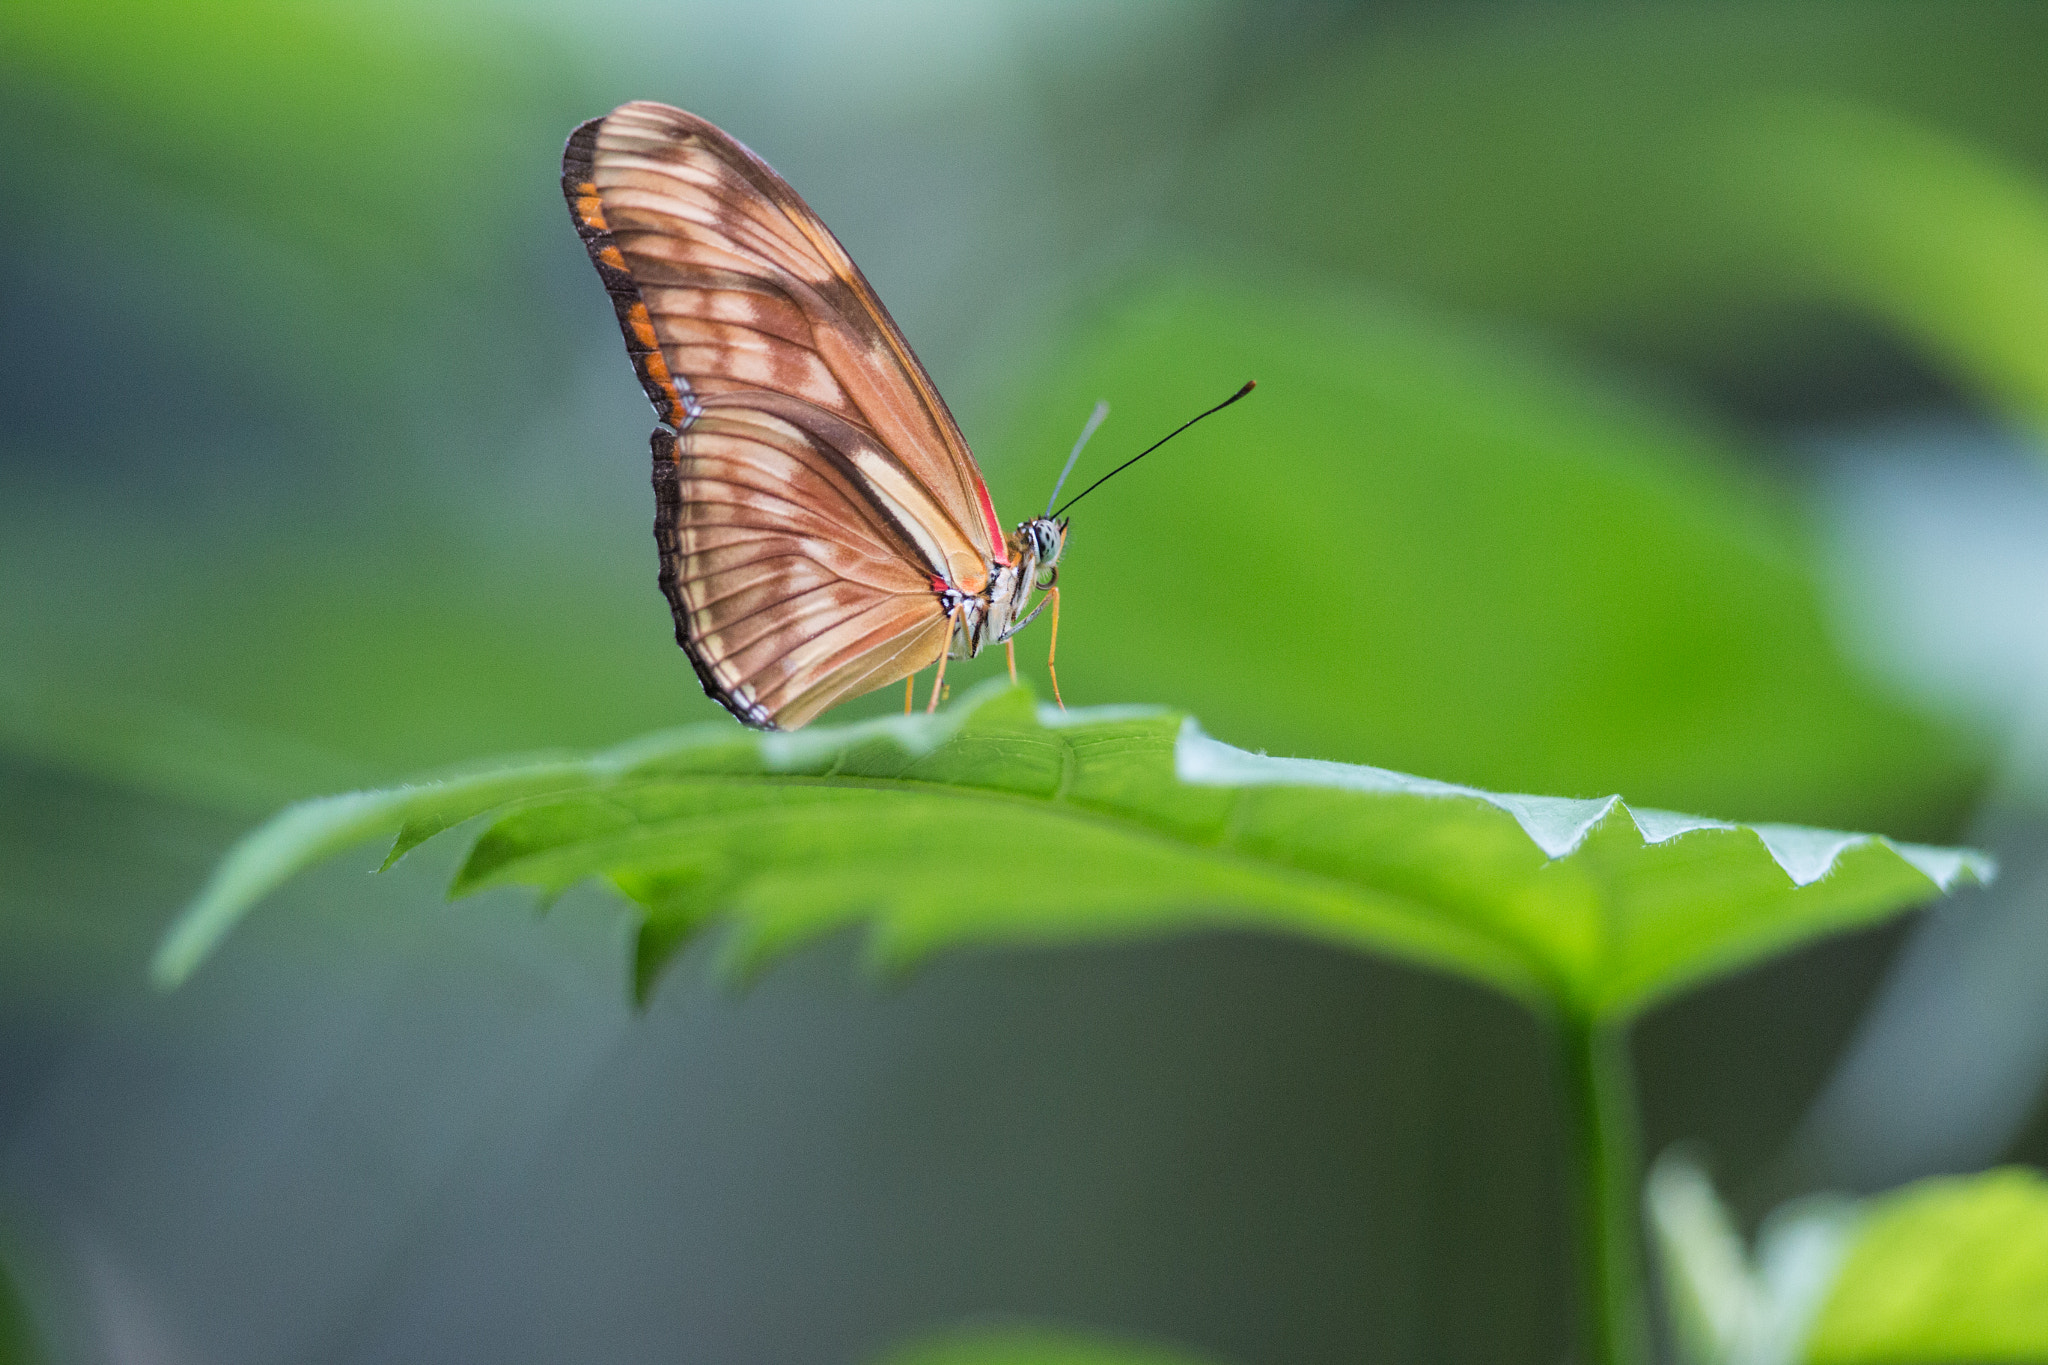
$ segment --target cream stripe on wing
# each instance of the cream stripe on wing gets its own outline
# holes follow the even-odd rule
[[[785,704],[779,713],[791,728],[800,726],[840,701],[889,685],[935,664],[950,632],[943,616],[899,636],[832,674]]]
[[[852,585],[842,583],[827,583],[805,589],[777,599],[750,613],[722,616],[715,628],[703,635],[705,648],[719,657],[732,658],[775,633],[804,633],[827,628],[869,608],[872,599]]]
[[[870,606],[819,629],[761,639],[730,657],[735,674],[748,680],[764,698],[796,683],[798,691],[812,683],[827,669],[818,667],[830,661],[836,666],[836,655],[903,613],[907,606],[927,607],[937,613],[936,600],[927,597],[921,605],[913,599],[881,597]]]
[[[910,613],[869,613],[863,621],[848,623],[839,635],[840,646],[778,682],[759,677],[754,684],[778,711],[811,693],[836,675],[851,668],[858,668],[872,651],[889,647],[908,631],[945,625],[945,618],[933,609],[932,614],[913,617]],[[942,647],[944,635],[937,638]]]

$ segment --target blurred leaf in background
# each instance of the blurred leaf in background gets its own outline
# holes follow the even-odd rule
[[[1789,292],[1854,308],[1917,346],[1954,384],[2041,438],[2048,438],[2048,189],[2037,175],[1961,140],[1866,104],[1780,97],[1728,108],[1699,143],[1717,216],[1731,241],[1744,243],[1760,269],[1777,271]]]
[[[1764,251],[1740,220],[1754,205],[1754,182],[1731,201],[1730,153],[1755,168],[1790,167],[1826,131],[1812,122],[1757,124],[1757,105],[1803,91],[1809,103],[1858,105],[1948,132],[1981,148],[2038,167],[2048,158],[2041,93],[2027,74],[2048,37],[2048,15],[2028,4],[1736,4],[1641,9],[1603,5],[1566,14],[1490,6],[1410,16],[1321,49],[1234,117],[1216,119],[1221,136],[1205,160],[1230,172],[1188,181],[1181,212],[1208,231],[1442,300],[1552,325],[1626,366],[1670,365],[1751,416],[1797,422],[1942,396],[1903,359],[1912,343],[1816,302],[1814,256]],[[1931,208],[1972,177],[1937,164],[1895,167],[1897,200]],[[1877,188],[1865,156],[1831,169],[1828,181]],[[2001,192],[1975,201],[2005,212]]]
[[[2048,1353],[2048,1183],[2037,1170],[2012,1168],[1973,1177],[1923,1181],[1867,1203],[1833,1289],[1815,1325],[1809,1358],[1817,1365],[1852,1365],[1882,1361],[2033,1361]]]
[[[1697,1365],[1931,1365],[1946,1361],[2031,1362],[2048,1357],[2048,1183],[2038,1170],[2010,1167],[1971,1176],[1922,1180],[1865,1200],[1819,1195],[1785,1204],[1765,1218],[1752,1255],[1704,1172],[1688,1157],[1670,1152],[1657,1163],[1648,1183],[1647,1212],[1658,1239],[1682,1359]]]
[[[508,368],[527,374],[560,353],[487,305],[492,297],[524,292],[526,217],[515,209],[560,115],[574,104],[563,74],[528,33],[500,28],[491,44],[476,44],[452,15],[390,7],[85,0],[11,6],[0,21],[5,117],[14,128],[34,128],[40,195],[13,205],[8,406],[38,421],[36,435],[148,446],[137,458],[204,441],[210,458],[252,458],[251,435],[280,441],[270,459],[291,465],[347,460],[349,479],[389,467],[392,440],[428,400],[444,430],[491,415]]]

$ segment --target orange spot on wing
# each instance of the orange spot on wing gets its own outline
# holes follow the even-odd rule
[[[628,322],[632,330],[635,342],[648,351],[659,352],[659,340],[644,304],[636,303],[631,309]]]
[[[645,380],[659,386],[670,409],[681,403],[680,395],[644,304],[634,304],[627,319],[634,341],[643,349],[634,355],[635,362]],[[664,420],[674,420],[673,412],[664,413]]]

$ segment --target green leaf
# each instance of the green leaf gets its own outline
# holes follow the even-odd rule
[[[259,814],[304,793],[366,779],[361,766],[287,736],[219,720],[139,696],[125,696],[118,705],[97,703],[73,689],[46,688],[32,692],[0,670],[0,751],[80,772],[135,790],[247,816]]]
[[[764,736],[721,725],[660,734],[581,760],[528,761],[432,783],[328,798],[292,807],[240,843],[166,938],[154,965],[159,983],[182,981],[239,916],[296,870],[356,842],[395,835],[394,856],[434,833],[488,815],[454,881],[454,895],[514,884],[553,894],[584,879],[606,878],[649,911],[635,966],[642,989],[697,926],[722,921],[721,968],[742,976],[839,927],[867,922],[870,961],[891,969],[959,944],[1055,944],[1222,927],[1288,933],[1437,968],[1483,982],[1538,1007],[1620,1017],[1685,984],[1835,930],[1869,922],[1992,872],[1984,855],[1787,826],[1740,826],[1598,800],[1501,795],[1357,765],[1266,757],[1219,743],[1181,715],[1149,708],[1039,709],[1025,690],[991,686],[942,713]]]
[[[958,1330],[924,1338],[894,1349],[878,1359],[874,1365],[1203,1365],[1203,1358],[1152,1344],[1080,1335],[1066,1331],[1021,1325]]]
[[[2048,431],[2048,187],[2023,167],[1879,110],[1844,101],[1808,98],[1755,101],[1724,121],[1716,147],[1721,208],[1737,231],[1751,237],[1759,256],[1807,286],[1865,310],[1925,345],[1951,372],[2016,417]]]
[[[2009,1168],[1974,1176],[1925,1180],[1871,1202],[1810,1342],[1808,1359],[1816,1365],[1933,1365],[1937,1362],[2041,1361],[2048,1358],[2048,1178],[2031,1169]]]

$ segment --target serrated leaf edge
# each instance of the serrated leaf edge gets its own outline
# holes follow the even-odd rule
[[[1274,756],[1243,750],[1208,736],[1191,716],[1184,720],[1175,744],[1175,774],[1183,783],[1226,787],[1265,786],[1325,787],[1365,793],[1479,800],[1509,814],[1545,856],[1554,860],[1574,853],[1592,830],[1617,807],[1628,815],[1646,844],[1656,845],[1698,830],[1748,830],[1756,835],[1774,861],[1798,887],[1826,878],[1847,851],[1873,843],[1889,849],[1946,893],[1965,878],[1986,885],[1997,876],[1997,860],[1980,850],[1899,843],[1882,836],[1767,823],[1745,825],[1651,808],[1632,808],[1619,794],[1598,798],[1569,798],[1493,792],[1365,765]]]

